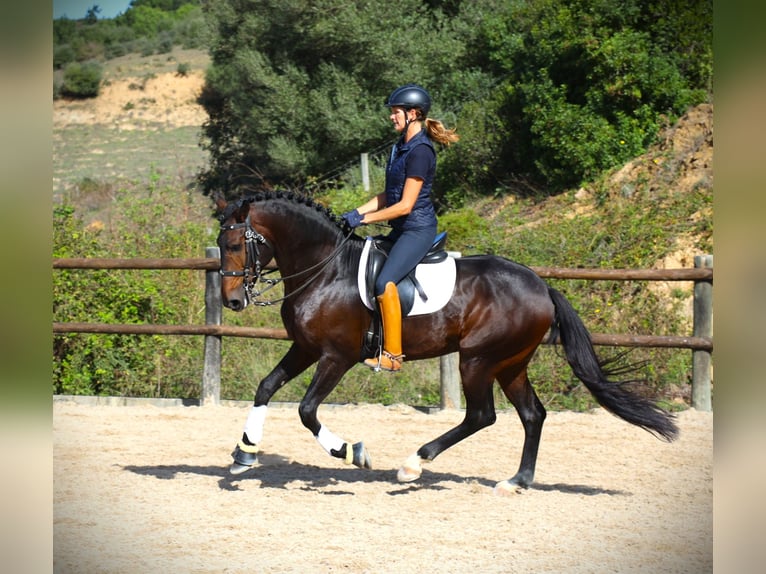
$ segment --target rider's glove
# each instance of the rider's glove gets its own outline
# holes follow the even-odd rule
[[[362,225],[363,215],[359,213],[358,209],[344,213],[341,217],[351,228],[355,228]]]

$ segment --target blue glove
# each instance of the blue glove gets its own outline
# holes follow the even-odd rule
[[[355,210],[344,213],[341,217],[351,228],[355,228],[362,225],[363,215],[362,216],[356,208]]]

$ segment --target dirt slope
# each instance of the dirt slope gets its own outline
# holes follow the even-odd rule
[[[191,126],[201,126],[207,117],[203,109],[195,100],[204,81],[203,71],[195,71],[186,76],[180,76],[173,72],[160,73],[151,78],[128,78],[115,80],[102,88],[99,96],[93,99],[80,101],[62,100],[55,101],[53,109],[54,128],[64,128],[75,125],[88,124],[98,124],[109,125],[122,129],[142,129],[159,125],[168,127]]]

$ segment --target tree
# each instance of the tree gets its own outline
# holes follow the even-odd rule
[[[684,2],[677,0],[477,0],[472,2],[403,0],[393,11],[388,4],[362,0],[341,3],[331,0],[222,0],[203,4],[213,32],[212,63],[200,101],[210,117],[203,131],[211,162],[200,178],[204,192],[238,193],[239,187],[264,183],[300,185],[336,172],[362,152],[377,149],[394,139],[381,104],[393,87],[416,80],[431,92],[435,105],[431,115],[456,125],[463,138],[439,157],[438,192],[446,201],[473,193],[533,190],[554,193],[585,180],[642,152],[663,124],[709,96],[712,74],[712,0]]]
[[[592,0],[538,0],[508,4],[505,9],[482,21],[477,42],[495,76],[500,78],[498,116],[507,137],[489,170],[497,175],[499,184],[512,183],[519,174],[550,193],[578,184],[639,154],[653,141],[662,123],[674,120],[690,106],[705,100],[712,75],[712,2],[708,0],[686,3],[663,0],[659,2]],[[673,24],[694,21],[698,14],[704,25],[678,27]],[[657,28],[655,16],[664,11],[669,17]],[[695,70],[688,63],[693,61],[707,62]]]
[[[204,5],[216,36],[211,51],[213,60],[200,101],[210,117],[204,129],[212,164],[201,179],[206,193],[214,189],[232,194],[239,186],[258,184],[260,176],[275,184],[298,184],[331,171],[393,138],[383,103],[392,88],[415,80],[428,88],[443,111],[464,95],[451,90],[450,77],[463,72],[457,58],[465,50],[462,43],[451,30],[451,23],[434,12],[427,11],[419,0],[404,0],[393,11],[387,4],[369,1],[347,2],[295,0],[287,1],[224,0]]]
[[[86,24],[95,24],[98,20],[98,15],[101,11],[101,9],[98,5],[94,5],[87,9],[85,20]]]

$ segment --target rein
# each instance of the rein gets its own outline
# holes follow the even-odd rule
[[[352,228],[332,253],[321,261],[297,273],[276,279],[268,279],[263,277],[264,273],[260,260],[259,245],[268,245],[266,238],[252,227],[249,214],[245,222],[221,226],[221,232],[239,229],[244,229],[246,255],[243,271],[231,271],[219,270],[220,275],[226,277],[243,277],[244,288],[249,302],[257,306],[269,306],[283,301],[299,293],[311,284],[338,255],[353,233]],[[263,301],[256,299],[283,281],[302,276],[315,270],[318,271],[296,289],[277,299]],[[263,283],[267,285],[262,291],[256,288],[257,283]],[[267,270],[267,274],[274,270]]]

